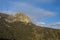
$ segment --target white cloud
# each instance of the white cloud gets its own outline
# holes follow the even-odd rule
[[[60,22],[55,22],[57,23],[50,24],[50,27],[58,29],[60,29]]]
[[[57,22],[52,24],[50,25],[53,26],[60,25],[60,22]]]
[[[45,26],[46,23],[44,22],[37,22],[36,25],[41,26]]]
[[[25,3],[15,2],[14,1],[12,10],[16,12],[21,12],[25,13],[31,17],[32,18],[39,18],[52,16],[56,13],[55,12],[51,12],[40,8],[38,8],[32,5]]]
[[[16,13],[11,10],[3,10],[1,11],[0,12],[3,13],[9,14],[13,14]]]

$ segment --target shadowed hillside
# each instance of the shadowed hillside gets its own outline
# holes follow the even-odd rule
[[[19,21],[17,21],[17,20],[13,22],[9,22],[4,19],[8,19],[6,18],[11,16],[7,14],[0,13],[0,38],[12,40],[60,40],[60,30],[56,29],[46,28],[38,26],[35,25],[31,22],[25,24],[25,22]],[[15,17],[14,19],[16,19]],[[20,19],[19,18],[19,20],[20,20]],[[29,18],[29,20],[30,20],[30,19]],[[12,20],[11,19],[11,21],[12,21]]]

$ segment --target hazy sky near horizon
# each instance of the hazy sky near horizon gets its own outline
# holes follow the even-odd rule
[[[24,13],[30,17],[33,23],[35,23],[37,25],[45,26],[53,28],[57,28],[60,29],[60,0],[0,0],[0,12],[6,13],[9,14],[14,14],[18,12],[20,12]]]

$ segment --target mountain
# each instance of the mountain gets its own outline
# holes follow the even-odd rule
[[[46,28],[46,27],[37,26],[30,21],[29,17],[26,17],[26,15],[25,14],[15,14],[15,15],[8,15],[8,14],[0,13],[0,40],[60,40],[60,30],[59,29]],[[25,18],[27,19],[27,21],[29,21],[29,22],[27,22],[25,21]],[[21,17],[21,15],[24,15]],[[23,20],[23,21],[20,21],[20,20]],[[13,21],[14,19],[15,21]],[[11,22],[9,22],[10,20]],[[21,19],[20,18],[21,17]],[[25,17],[25,18],[24,17]],[[17,20],[16,20],[17,19]]]
[[[15,15],[11,15],[5,19],[7,21],[11,23],[11,22],[20,21],[26,23],[30,23],[31,22],[30,18],[26,15],[22,13],[16,13]]]

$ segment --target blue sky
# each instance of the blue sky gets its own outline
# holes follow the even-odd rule
[[[9,14],[14,14],[18,12],[20,12],[24,13],[29,16],[33,23],[35,23],[37,25],[45,26],[53,28],[57,28],[60,29],[60,26],[57,25],[60,25],[60,0],[27,0],[29,1],[25,0],[0,0],[0,12],[6,13]]]

